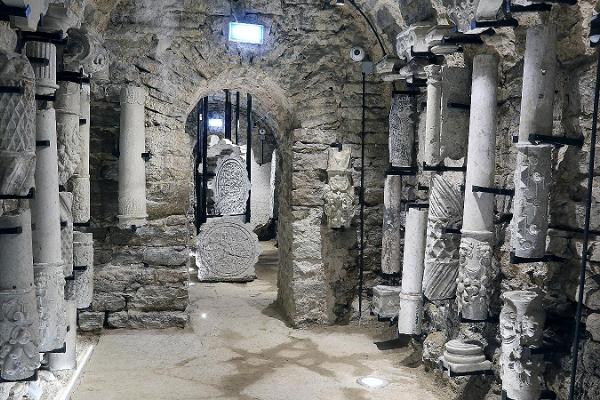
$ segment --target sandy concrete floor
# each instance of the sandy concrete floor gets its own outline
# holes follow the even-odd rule
[[[81,383],[74,396],[73,400],[126,400],[140,399],[197,400],[201,399],[280,400],[379,400],[441,400],[445,397],[432,381],[419,370],[400,366],[400,362],[409,354],[409,350],[379,351],[375,345],[373,331],[355,326],[340,326],[306,330],[292,330],[281,320],[273,303],[276,297],[276,276],[277,264],[276,249],[267,245],[257,268],[259,279],[249,284],[212,284],[196,283],[191,288],[191,328],[184,330],[152,331],[111,331],[102,336],[84,373]],[[369,375],[380,376],[391,382],[384,389],[368,389],[356,384],[357,377]]]

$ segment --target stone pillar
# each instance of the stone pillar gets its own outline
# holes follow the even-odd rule
[[[80,97],[81,101],[80,112],[80,117],[82,122],[79,128],[79,155],[80,161],[70,182],[69,186],[74,196],[73,203],[73,222],[81,224],[89,222],[90,218],[90,177],[89,173],[90,135],[90,86],[85,84],[81,88]]]
[[[29,210],[20,210],[13,213],[0,216],[0,230],[11,230],[21,228],[13,232],[0,234],[0,349],[0,377],[4,380],[21,380],[33,376],[40,363],[38,353],[39,323],[34,286],[34,281],[31,236],[31,215]]]
[[[72,216],[73,194],[69,192],[60,192],[60,212],[61,234],[61,252],[64,265],[64,271],[65,277],[71,277],[73,273],[73,221]]]
[[[128,86],[121,89],[121,125],[119,147],[120,151],[119,164],[119,227],[126,228],[132,226],[142,226],[146,224],[147,213],[146,208],[146,187],[145,164],[142,154],[145,150],[145,90],[139,87]]]
[[[384,208],[382,238],[382,255],[381,266],[383,274],[395,274],[401,272],[402,236],[402,215],[403,213],[401,200],[402,190],[402,176],[394,175],[388,175],[385,180],[384,195]]]
[[[472,91],[468,151],[468,160],[466,177],[459,273],[457,291],[458,308],[464,318],[474,320],[484,320],[488,318],[489,288],[492,261],[493,217],[494,198],[492,194],[484,193],[473,193],[472,186],[492,187],[494,181],[495,165],[495,152],[498,60],[495,55],[484,54],[474,57],[473,70]]]
[[[339,151],[336,149],[329,149],[327,172],[328,178],[328,182],[324,189],[323,200],[324,198],[324,211],[327,216],[328,227],[332,229],[350,228],[355,212],[355,199],[354,190],[350,168],[351,166],[351,149],[346,149]]]
[[[416,103],[414,95],[404,94],[395,94],[392,98],[392,103],[389,118],[389,158],[391,167],[408,168],[413,166],[413,158],[415,135],[415,123]]]
[[[0,64],[2,68],[0,72],[0,86],[21,88],[21,93],[0,93],[0,102],[2,106],[0,112],[0,194],[10,196],[26,196],[34,186],[35,158],[35,124],[34,71],[26,58],[16,53],[0,51]]]
[[[48,356],[48,362],[49,366],[52,371],[72,370],[77,367],[77,356],[76,352],[77,334],[77,310],[76,301],[72,299],[66,300],[66,311],[68,327],[65,340],[66,348],[66,353],[50,353]],[[68,287],[72,282],[67,284]]]
[[[80,124],[79,126],[81,97],[80,92],[80,85],[76,83],[63,81],[59,83],[59,88],[56,93],[56,100],[55,105],[57,124],[59,179],[59,185],[65,185],[74,173],[80,160]]]
[[[56,45],[49,43],[32,41],[25,44],[25,53],[27,57],[31,57],[47,59],[49,60],[49,65],[44,65],[40,63],[36,63],[32,65],[36,76],[36,94],[43,95],[53,95],[58,87],[56,80],[56,74],[57,70],[56,63]]]
[[[515,177],[514,217],[512,224],[512,247],[516,256],[533,259],[543,257],[545,253],[548,224],[548,208],[551,177],[551,146],[546,144],[536,145],[529,142],[529,134],[551,135],[553,122],[553,105],[555,89],[556,55],[556,28],[553,24],[528,28],[524,64],[523,89],[522,95],[517,162]]]
[[[408,210],[403,261],[402,284],[402,290],[400,296],[400,307],[398,323],[398,330],[400,334],[420,334],[423,309],[422,283],[424,268],[425,242],[425,237],[427,221],[427,210],[412,208]]]
[[[83,309],[88,308],[91,304],[93,299],[94,283],[94,260],[93,233],[74,232],[74,246],[73,250],[75,271],[74,272],[74,281],[73,290],[76,303],[78,309]]]
[[[503,293],[504,303],[500,316],[500,331],[502,339],[500,362],[501,370],[502,388],[509,398],[516,400],[536,400],[540,398],[541,390],[541,381],[543,373],[543,355],[533,355],[531,350],[542,346],[545,315],[542,303],[542,297],[537,293],[530,291],[512,291]]]
[[[427,74],[427,96],[426,119],[426,123],[424,147],[424,162],[428,165],[438,165],[443,161],[440,157],[440,133],[441,111],[441,99],[442,95],[441,90],[441,67],[436,65],[430,65],[424,68]]]
[[[459,269],[459,257],[460,235],[443,233],[443,229],[447,227],[458,227],[462,220],[463,210],[463,195],[458,184],[442,175],[433,175],[431,182],[431,187],[429,199],[430,204],[427,227],[427,240],[425,256],[425,266],[423,284],[423,291],[426,298],[432,301],[453,299],[456,294],[456,281]]]

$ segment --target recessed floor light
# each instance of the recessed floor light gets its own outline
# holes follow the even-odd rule
[[[380,389],[386,387],[389,383],[387,380],[380,378],[372,376],[365,376],[367,377],[362,377],[357,380],[357,383],[361,385],[362,386],[372,389]]]

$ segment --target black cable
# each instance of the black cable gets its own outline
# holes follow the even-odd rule
[[[381,48],[384,57],[388,55],[382,40],[381,39],[378,32],[373,24],[367,16],[362,10],[355,2],[354,0],[349,0],[349,2],[363,17],[375,35],[378,42]]]
[[[365,176],[364,170],[365,164],[365,129],[366,107],[366,75],[364,71],[362,74],[362,110],[361,133],[361,159],[360,194],[359,198],[360,202],[360,248],[359,271],[359,321],[362,317],[362,299],[364,275],[364,200],[365,190],[364,186]]]
[[[573,356],[571,372],[571,377],[569,389],[569,400],[575,400],[576,380],[581,324],[581,318],[583,309],[584,293],[586,277],[585,275],[587,267],[588,251],[590,228],[591,210],[595,160],[598,116],[600,97],[600,53],[599,51],[597,64],[592,125],[592,129],[590,145],[590,153],[588,165],[588,169],[586,203],[586,210],[583,236],[584,236],[579,282],[579,287],[578,300],[575,319],[575,330],[572,351]]]

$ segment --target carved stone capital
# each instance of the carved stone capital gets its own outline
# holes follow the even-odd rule
[[[120,102],[123,104],[128,104],[145,105],[146,90],[140,87],[132,86],[125,86],[121,91]]]

